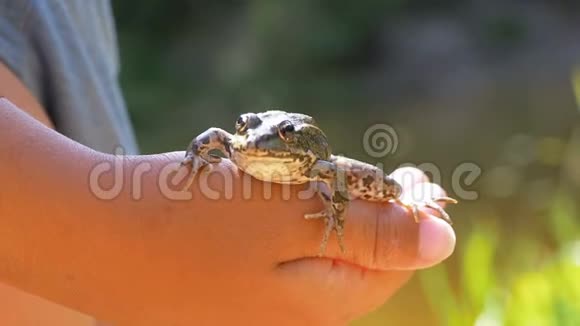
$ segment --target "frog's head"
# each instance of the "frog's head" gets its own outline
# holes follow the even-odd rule
[[[243,114],[236,120],[236,133],[232,140],[232,147],[237,159],[236,164],[243,169],[251,164],[255,166],[261,165],[261,169],[286,166],[292,169],[304,171],[312,166],[317,159],[328,159],[331,153],[327,138],[312,117],[302,114],[274,110],[261,113],[249,113]]]

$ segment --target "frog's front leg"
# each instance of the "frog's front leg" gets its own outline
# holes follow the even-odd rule
[[[219,128],[210,128],[193,139],[186,150],[185,157],[181,162],[181,166],[191,166],[191,171],[184,189],[189,188],[190,187],[194,177],[200,169],[212,163],[218,163],[222,160],[220,157],[209,153],[213,150],[220,150],[227,158],[231,157],[231,134]]]
[[[319,255],[322,255],[326,250],[330,234],[334,229],[336,233],[341,251],[345,252],[344,239],[344,228],[346,211],[348,204],[348,194],[345,193],[346,187],[340,183],[340,172],[335,164],[327,161],[318,160],[311,170],[310,176],[314,180],[323,182],[328,185],[330,193],[329,196],[320,189],[316,190],[325,207],[321,212],[309,214],[305,214],[305,219],[315,219],[324,218],[325,222],[325,228],[320,248]]]

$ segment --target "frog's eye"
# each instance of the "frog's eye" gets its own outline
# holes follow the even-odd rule
[[[278,133],[280,137],[283,141],[289,142],[293,140],[294,137],[295,127],[290,121],[286,120],[281,123],[278,127]]]
[[[247,130],[248,126],[248,119],[246,115],[242,115],[237,119],[235,127],[237,133],[243,133]]]

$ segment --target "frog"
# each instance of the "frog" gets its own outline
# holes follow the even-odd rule
[[[402,199],[402,186],[394,179],[378,167],[355,159],[333,154],[327,137],[313,117],[301,113],[287,112],[280,109],[273,109],[261,112],[240,114],[235,123],[235,133],[232,134],[220,128],[212,127],[192,139],[179,166],[190,167],[189,176],[184,189],[189,188],[195,175],[204,168],[220,162],[224,158],[230,159],[240,170],[261,181],[296,185],[312,182],[317,185],[315,190],[323,205],[323,209],[318,212],[304,214],[306,220],[324,220],[324,229],[319,249],[319,257],[325,253],[332,231],[336,234],[340,250],[344,253],[346,249],[344,242],[345,217],[349,203],[353,200],[360,199],[372,202],[394,202],[410,210],[416,223],[420,222],[419,211],[421,207],[427,207],[439,212],[439,217],[451,224],[452,220],[439,203],[458,203],[455,199],[443,196],[421,201],[407,201]],[[216,150],[223,156],[214,154]]]

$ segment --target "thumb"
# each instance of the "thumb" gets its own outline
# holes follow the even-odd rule
[[[425,268],[438,264],[450,256],[454,250],[456,239],[454,231],[448,223],[436,216],[436,212],[430,209],[421,209],[419,223],[415,222],[412,212],[407,208],[395,203],[372,203],[359,200],[355,200],[350,205],[348,210],[345,237],[346,251],[343,255],[339,249],[335,238],[330,241],[327,256],[348,261],[372,270],[411,270]],[[445,191],[437,185],[425,182],[423,178],[418,178],[418,183],[407,183],[403,198],[419,203],[424,199],[446,196]]]

